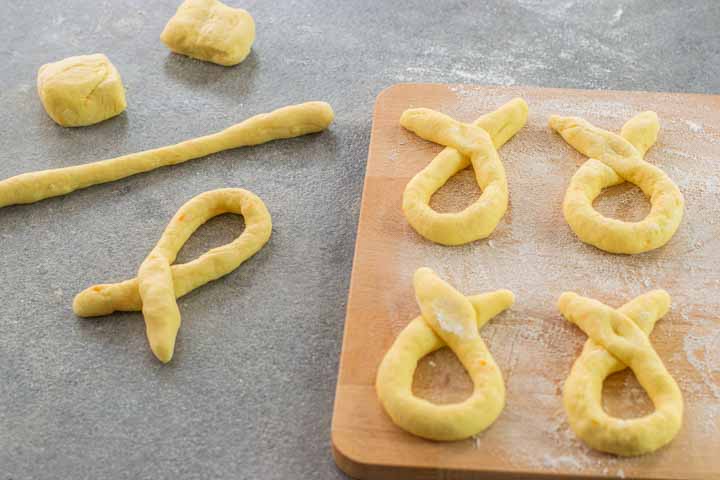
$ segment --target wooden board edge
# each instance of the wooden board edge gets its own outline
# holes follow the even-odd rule
[[[499,85],[467,83],[445,83],[423,82],[402,82],[389,85],[380,91],[377,96],[373,116],[374,119],[377,107],[382,95],[389,94],[392,90],[410,87],[465,87],[477,89],[505,89],[522,90],[526,89],[551,91],[552,92],[569,92],[616,95],[619,94],[646,94],[650,95],[665,94],[676,96],[697,97],[714,100],[720,102],[720,94],[714,94],[694,92],[678,91],[659,91],[637,90],[597,89],[568,88],[560,87],[548,87],[533,85],[518,84],[508,85]]]
[[[334,461],[339,470],[352,478],[378,480],[389,480],[453,478],[488,480],[525,480],[530,477],[542,480],[595,480],[608,477],[603,475],[591,476],[566,473],[527,471],[500,471],[439,467],[414,466],[375,462],[368,458],[355,458],[348,452],[353,449],[342,436],[336,427],[335,422],[341,373],[343,369],[343,354],[346,349],[348,322],[354,289],[360,232],[363,227],[362,218],[367,214],[365,203],[368,187],[367,167],[370,161],[371,150],[376,134],[375,126],[379,109],[388,96],[392,96],[396,91],[419,86],[440,87],[454,86],[481,89],[498,89],[507,88],[515,90],[538,89],[553,91],[571,91],[579,93],[605,94],[609,95],[624,94],[671,94],[675,96],[699,97],[717,102],[720,108],[720,95],[690,92],[674,92],[670,91],[656,92],[641,90],[607,90],[549,87],[526,85],[490,85],[454,83],[429,83],[401,82],[389,85],[378,92],[373,109],[370,136],[366,161],[366,170],[360,202],[360,206],[346,310],[344,318],[343,335],[339,360],[331,429],[331,450]],[[649,477],[637,476],[636,480],[648,480]],[[651,480],[664,480],[654,476]]]

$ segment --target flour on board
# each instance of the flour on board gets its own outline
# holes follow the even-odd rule
[[[693,121],[695,126],[660,116],[661,126],[658,144],[649,150],[645,159],[663,169],[679,186],[686,200],[685,218],[674,238],[665,247],[643,255],[621,256],[605,253],[578,241],[562,217],[562,200],[571,176],[586,159],[546,127],[550,114],[578,115],[603,128],[618,132],[625,121],[648,106],[576,96],[569,100],[526,98],[531,107],[527,126],[498,151],[507,173],[510,195],[509,209],[490,238],[457,247],[441,247],[422,238],[402,219],[402,236],[392,254],[399,282],[410,284],[415,269],[426,265],[467,296],[506,287],[516,295],[516,304],[484,326],[481,334],[503,374],[508,392],[507,406],[495,424],[480,436],[484,445],[514,465],[550,471],[590,471],[620,477],[648,465],[647,457],[619,458],[592,450],[580,441],[569,428],[562,408],[561,387],[587,336],[560,315],[556,307],[557,297],[565,290],[577,291],[616,307],[654,288],[665,288],[672,297],[671,311],[656,324],[650,339],[686,397],[687,427],[711,439],[720,418],[720,409],[709,408],[720,396],[720,324],[715,318],[694,326],[698,313],[692,305],[710,313],[720,311],[720,299],[708,295],[708,289],[720,289],[720,237],[715,226],[720,218],[720,178],[716,173],[717,159],[697,147],[701,143],[713,144],[713,129]],[[457,85],[450,87],[456,100],[434,105],[416,105],[438,109],[462,121],[471,121],[513,98],[506,90]],[[454,176],[430,201],[438,211],[458,211],[474,201],[480,193],[471,169]],[[606,191],[598,202],[624,218],[641,218],[649,211],[647,202],[637,201],[639,192],[617,187]],[[408,164],[426,165],[434,156],[426,149],[419,150],[417,138],[404,145],[391,147],[398,152],[392,163],[397,175],[413,176],[421,166],[405,172]],[[629,374],[625,382],[615,382],[618,406],[637,404],[644,395]],[[401,315],[392,321],[398,332],[412,317]],[[527,446],[548,445],[543,454]],[[387,297],[392,312],[398,299]],[[688,143],[688,128],[695,141]],[[523,424],[522,433],[511,427]],[[400,209],[400,199],[390,207]],[[688,330],[686,338],[677,335]]]

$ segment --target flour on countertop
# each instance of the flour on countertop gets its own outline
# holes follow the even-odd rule
[[[615,12],[612,19],[611,24],[615,24],[619,22],[624,12],[622,7],[620,6]]]

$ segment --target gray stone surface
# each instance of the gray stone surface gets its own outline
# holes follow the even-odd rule
[[[560,1],[530,0],[470,2],[304,0],[277,2],[231,1],[252,11],[259,31],[252,55],[238,67],[225,68],[170,54],[157,38],[178,2],[70,0],[4,2],[0,37],[0,178],[31,170],[77,164],[162,145],[220,129],[254,114],[301,101],[321,99],[332,103],[338,116],[330,131],[317,135],[232,151],[36,204],[0,209],[0,480],[61,479],[343,478],[331,460],[329,432],[339,350],[374,98],[384,88],[396,82],[451,82],[718,93],[720,89],[720,3],[715,1]],[[202,191],[237,185],[259,193],[273,214],[274,227],[270,244],[235,272],[180,299],[183,322],[175,358],[168,366],[159,365],[147,347],[140,314],[121,314],[94,320],[77,319],[70,308],[74,294],[92,283],[130,278],[180,204]],[[62,129],[47,118],[35,93],[35,72],[40,65],[69,55],[105,52],[119,69],[127,89],[129,108],[121,117],[84,129]],[[180,262],[229,240],[242,228],[238,219],[221,217],[199,231],[182,252]]]

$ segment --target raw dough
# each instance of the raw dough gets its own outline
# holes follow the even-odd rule
[[[161,35],[162,41],[171,51],[198,59],[226,66],[236,65],[244,60],[248,55],[255,39],[255,26],[252,16],[243,9],[229,7],[216,0],[185,0],[178,8],[176,13],[168,22]]]
[[[326,102],[309,102],[278,109],[270,113],[257,115],[217,133],[188,140],[178,144],[145,151],[89,164],[22,174],[0,182],[0,208],[8,205],[33,203],[47,198],[66,194],[90,186],[113,181],[161,167],[177,164],[224,150],[246,146],[256,145],[278,139],[289,138],[322,131],[330,125],[334,117],[332,108]]]
[[[611,253],[633,254],[645,252],[663,246],[675,233],[683,217],[684,199],[678,188],[662,170],[643,160],[646,151],[655,143],[660,126],[656,113],[648,111],[638,114],[627,122],[619,135],[597,128],[581,118],[552,116],[550,120],[550,127],[560,133],[569,144],[590,159],[581,166],[572,178],[563,203],[564,216],[575,234],[584,242]],[[625,181],[636,184],[650,200],[652,207],[647,217],[640,222],[627,222],[605,217],[593,208],[592,203],[604,188],[620,184]]]
[[[464,439],[482,431],[495,421],[503,409],[505,400],[505,389],[501,373],[493,358],[478,332],[486,322],[512,305],[514,297],[510,291],[504,290],[466,297],[442,280],[429,268],[419,268],[414,275],[414,286],[421,315],[410,322],[397,338],[381,362],[376,381],[376,389],[381,403],[388,414],[399,427],[413,434],[433,440],[450,441]],[[473,394],[467,399],[457,404],[438,405],[414,396],[412,392],[413,377],[418,361],[426,355],[447,345],[453,350],[469,374],[474,384]]]
[[[262,200],[251,192],[241,189],[218,189],[200,194],[183,205],[170,222],[159,241],[140,267],[137,277],[120,283],[95,285],[78,294],[73,301],[73,310],[78,316],[87,317],[107,315],[115,311],[137,311],[142,309],[146,324],[147,335],[151,349],[160,361],[167,362],[172,358],[177,332],[180,326],[180,315],[176,299],[205,284],[231,272],[262,248],[270,237],[272,228],[270,215]],[[237,239],[226,245],[212,249],[193,261],[184,264],[171,266],[183,245],[196,230],[211,218],[227,212],[243,215],[246,227]]]
[[[571,429],[591,447],[602,451],[624,456],[640,455],[654,451],[670,442],[678,432],[682,424],[683,401],[681,392],[650,343],[648,337],[658,319],[667,313],[670,303],[670,296],[664,290],[655,290],[636,298],[616,310],[597,301],[568,292],[562,294],[558,304],[560,311],[569,321],[579,326],[589,337],[563,388],[563,401]],[[623,419],[609,416],[603,409],[602,400],[603,382],[608,375],[630,367],[656,407],[654,412],[639,418]]]
[[[403,211],[411,226],[422,236],[434,242],[445,245],[459,245],[487,237],[493,232],[506,210],[508,202],[508,189],[504,168],[496,151],[518,132],[527,123],[528,107],[524,100],[516,98],[495,111],[481,117],[472,124],[463,124],[447,116],[428,109],[411,109],[403,113],[400,121],[401,125],[427,140],[447,146],[429,165],[410,180],[403,194]],[[460,212],[438,213],[429,206],[430,198],[451,177],[472,163],[476,179],[483,192],[477,201]]]
[[[118,71],[105,55],[101,54],[68,57],[57,62],[45,64],[39,68],[37,79],[37,85],[39,96],[46,111],[51,118],[60,125],[68,127],[86,126],[97,123],[122,113],[126,108],[125,91]]]

